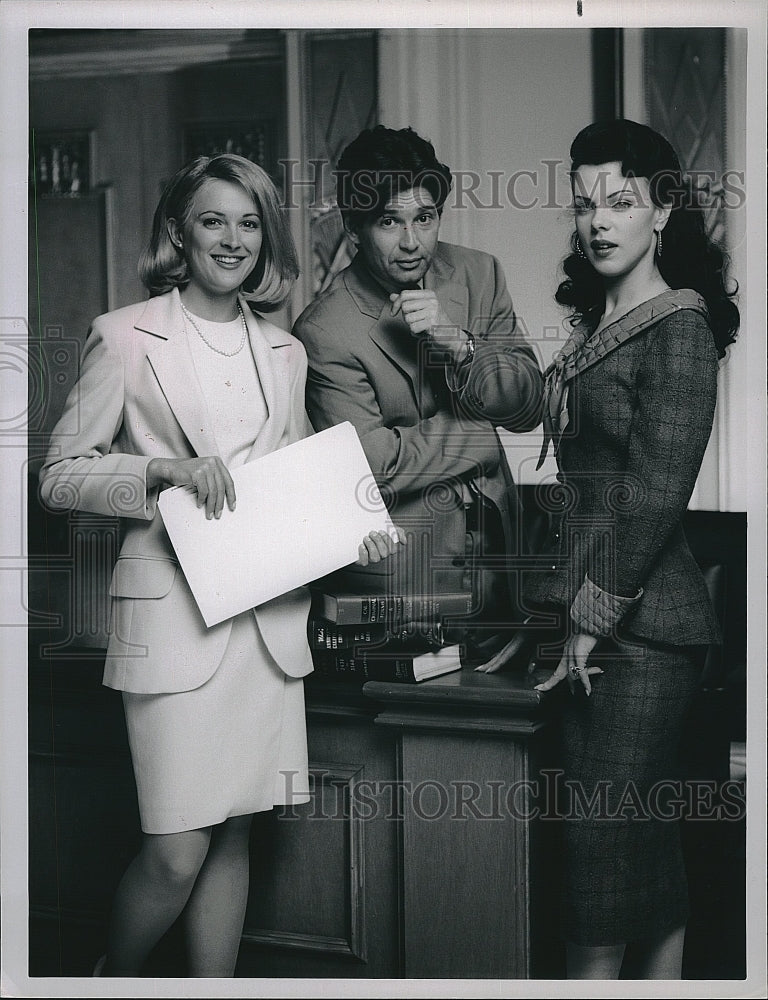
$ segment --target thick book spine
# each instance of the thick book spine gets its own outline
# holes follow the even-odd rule
[[[308,636],[310,648],[314,651],[354,650],[361,647],[380,647],[394,645],[410,646],[423,651],[439,648],[443,645],[442,630],[439,624],[434,625],[427,623],[406,623],[399,627],[390,627],[386,625],[340,625],[320,618],[310,617],[308,624]]]
[[[314,654],[313,659],[316,671],[321,674],[331,676],[353,678],[363,680],[378,680],[417,683],[413,667],[414,657],[410,656],[378,657],[369,657],[365,655],[349,655],[342,653],[321,653]]]
[[[434,595],[390,596],[371,594],[334,593],[314,590],[312,612],[316,617],[325,619],[338,625],[383,625],[389,627],[400,626],[404,623],[417,621],[438,622],[448,616],[464,616],[472,613],[472,595],[467,592]]]

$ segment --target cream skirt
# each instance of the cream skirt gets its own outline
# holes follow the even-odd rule
[[[153,834],[171,833],[211,826],[232,817],[271,809],[273,805],[296,804],[308,801],[307,750],[303,679],[289,677],[277,666],[263,642],[254,615],[249,611],[234,618],[229,642],[220,665],[208,682],[190,691],[165,694],[140,694],[122,692],[138,796],[142,831]]]

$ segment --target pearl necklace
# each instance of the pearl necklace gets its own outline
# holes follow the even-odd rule
[[[240,342],[237,348],[233,352],[228,352],[221,349],[212,344],[204,335],[192,316],[186,308],[183,303],[181,304],[183,313],[186,319],[187,319],[203,341],[211,350],[225,357],[233,357],[240,353],[245,343],[247,335],[247,327],[245,318],[240,304],[238,301],[238,311],[242,326],[242,334]]]

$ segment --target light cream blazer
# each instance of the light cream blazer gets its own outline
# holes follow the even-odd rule
[[[158,489],[147,490],[146,469],[152,457],[179,458],[218,455],[214,433],[186,339],[179,294],[177,290],[100,316],[94,321],[84,349],[80,375],[51,438],[49,452],[41,473],[41,496],[52,509],[77,509],[125,518],[126,531],[111,582],[113,610],[104,676],[106,686],[135,693],[161,693],[194,689],[210,678],[219,665],[232,627],[229,620],[207,629],[177,561],[157,508]],[[312,434],[304,409],[306,358],[304,348],[293,336],[254,314],[245,300],[241,301],[269,415],[253,445],[249,461]],[[290,676],[304,676],[313,669],[306,638],[309,593],[302,588],[253,609],[264,642],[279,666]]]

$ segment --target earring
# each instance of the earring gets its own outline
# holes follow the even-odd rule
[[[657,256],[660,258],[662,255],[662,232],[657,230]]]
[[[575,252],[577,256],[583,259],[586,259],[586,255],[581,245],[580,241],[577,236],[575,242]]]

